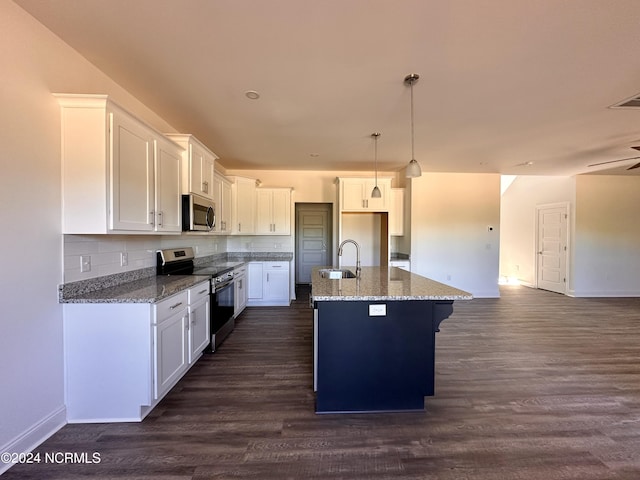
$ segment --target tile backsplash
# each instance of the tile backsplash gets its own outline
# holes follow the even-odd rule
[[[63,257],[64,283],[79,281],[156,266],[156,252],[160,249],[186,247],[190,246],[194,248],[196,258],[227,252],[293,252],[293,236],[220,236],[183,234],[162,236],[144,235],[64,235],[64,253]],[[84,255],[90,257],[91,267],[89,271],[81,272],[81,259]],[[127,258],[127,265],[123,266],[121,260],[123,252]]]

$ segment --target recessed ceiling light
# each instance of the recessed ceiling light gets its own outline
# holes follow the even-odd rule
[[[315,158],[320,156],[320,154],[316,153],[311,153],[310,156],[311,157]]]
[[[250,90],[245,92],[245,96],[250,99],[255,100],[260,98],[260,94],[256,91],[254,90]]]

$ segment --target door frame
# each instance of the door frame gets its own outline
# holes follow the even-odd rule
[[[564,285],[564,292],[560,292],[561,294],[568,295],[570,282],[571,248],[571,203],[569,201],[545,204],[539,204],[535,206],[535,225],[534,234],[535,236],[533,258],[534,272],[534,286],[537,290],[539,287],[538,283],[540,264],[540,255],[538,254],[540,247],[539,243],[540,231],[539,219],[541,210],[555,208],[563,208],[566,220],[566,243],[564,263],[565,278]]]

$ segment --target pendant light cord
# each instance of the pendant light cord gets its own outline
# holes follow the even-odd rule
[[[415,161],[414,144],[414,108],[413,89],[413,85],[414,81],[413,78],[410,82],[410,90],[411,110],[410,108],[411,116],[411,145],[412,155],[411,159]]]
[[[377,188],[377,148],[378,138],[379,134],[374,134],[374,155],[375,181],[375,185]]]

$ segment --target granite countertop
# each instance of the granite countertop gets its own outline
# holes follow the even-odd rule
[[[461,290],[396,267],[362,267],[361,278],[341,279],[332,279],[320,277],[318,266],[312,270],[312,289],[311,293],[312,301],[348,301],[423,300],[467,300],[473,298],[471,294]],[[355,273],[355,267],[342,267]]]
[[[163,276],[156,276],[156,266],[68,283],[59,285],[58,290],[59,303],[154,303],[190,287],[212,276],[207,274],[182,276],[176,275],[167,277]],[[214,266],[222,266],[235,268],[252,261],[291,261],[293,257],[293,252],[229,252],[194,259],[195,270]]]
[[[100,289],[89,292],[66,296],[60,298],[60,303],[154,303],[187,289],[203,281],[209,280],[211,276],[193,275],[171,275],[167,276],[152,276],[118,285]]]

